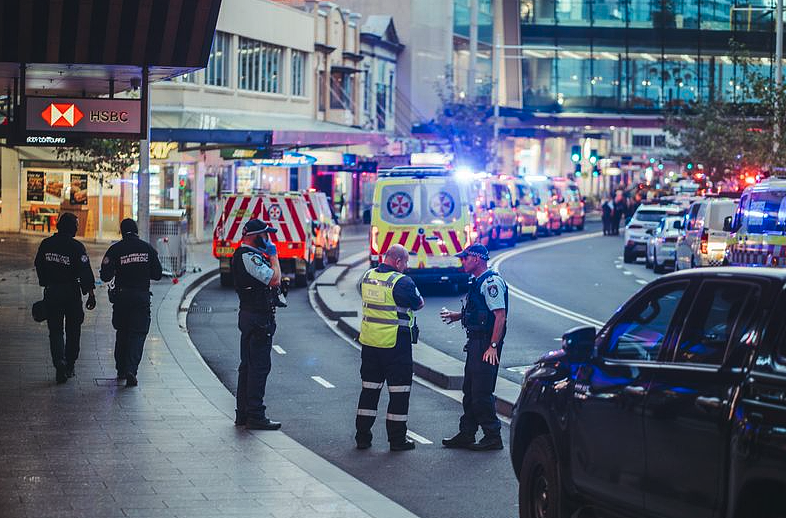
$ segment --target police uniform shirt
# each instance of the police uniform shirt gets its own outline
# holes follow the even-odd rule
[[[78,282],[83,294],[87,294],[94,287],[95,279],[84,244],[65,234],[57,233],[52,236],[43,240],[39,248],[34,262],[40,285],[44,287],[61,284],[74,284]]]
[[[506,286],[505,282],[499,274],[493,274],[486,278],[480,288],[480,291],[483,296],[490,311],[501,309],[506,309],[505,304],[505,296]]]
[[[255,249],[244,245],[242,248],[246,248],[252,250],[252,253],[245,253],[242,255],[243,261],[243,267],[250,276],[267,286],[269,286],[271,280],[274,274],[274,270],[269,266],[266,263],[261,253]]]
[[[100,276],[103,281],[108,282],[114,277],[116,288],[122,288],[149,289],[151,279],[158,280],[162,278],[162,267],[156,250],[148,243],[133,235],[125,235],[122,240],[112,245],[107,251],[103,259],[100,271]]]

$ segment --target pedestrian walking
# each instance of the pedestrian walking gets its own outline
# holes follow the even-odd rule
[[[78,358],[80,347],[81,328],[84,318],[82,307],[82,296],[88,295],[85,308],[92,311],[96,305],[94,290],[95,280],[84,245],[75,239],[78,228],[78,219],[73,213],[63,213],[56,223],[57,233],[43,240],[38,249],[34,262],[40,286],[44,287],[44,303],[46,310],[49,335],[51,358],[56,371],[56,383],[62,384],[75,375],[75,364]]]
[[[619,235],[619,228],[622,221],[626,216],[628,205],[622,190],[617,190],[614,201],[614,209],[612,217],[612,235]]]
[[[603,235],[609,235],[612,233],[611,229],[612,215],[614,210],[613,205],[611,199],[607,197],[606,199],[605,197],[601,206],[602,214]]]
[[[127,387],[138,386],[137,374],[143,353],[144,345],[151,321],[150,306],[150,280],[160,280],[162,276],[162,267],[156,250],[147,242],[139,238],[137,223],[131,219],[124,219],[119,226],[123,239],[109,247],[102,261],[100,276],[105,283],[114,280],[114,286],[110,291],[110,301],[113,305],[112,324],[116,331],[116,338],[114,354],[116,371],[119,379],[125,378]]]
[[[235,425],[257,430],[278,430],[282,423],[268,419],[264,400],[267,379],[271,369],[271,354],[273,338],[276,329],[275,314],[278,298],[278,290],[281,283],[281,270],[275,245],[268,237],[277,230],[259,220],[253,219],[245,224],[242,233],[242,242],[232,257],[232,271],[239,302],[238,328],[241,332],[236,404],[237,404]]]
[[[358,449],[370,448],[372,441],[372,427],[375,421],[382,388],[387,383],[389,394],[389,401],[386,418],[386,429],[391,451],[402,451],[414,449],[416,443],[406,438],[409,403],[413,374],[412,344],[417,342],[417,328],[413,312],[424,307],[424,301],[412,279],[403,273],[407,269],[409,253],[401,244],[395,244],[387,250],[382,264],[364,274],[361,281],[362,311],[361,333],[359,339],[362,346],[360,371],[362,383],[356,418],[356,445]]]
[[[458,434],[441,442],[448,448],[462,448],[480,451],[503,449],[500,431],[501,425],[496,413],[494,392],[499,366],[499,360],[506,331],[506,322],[508,310],[508,290],[505,282],[498,273],[487,268],[488,250],[482,244],[474,244],[456,255],[461,259],[462,267],[472,277],[462,311],[458,312],[443,309],[440,315],[446,325],[460,320],[467,333],[466,356],[463,387],[463,414],[460,419]],[[476,443],[475,438],[478,427],[482,428],[485,436]]]

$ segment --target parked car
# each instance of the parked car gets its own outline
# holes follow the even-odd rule
[[[640,205],[630,220],[625,229],[624,234],[624,242],[623,258],[625,263],[633,263],[638,257],[642,257],[646,256],[647,242],[649,238],[648,230],[656,228],[663,217],[669,216],[682,215],[682,208],[672,205]]]
[[[786,271],[780,269],[719,267],[684,271],[660,277],[624,303],[598,333],[593,327],[579,327],[564,333],[562,350],[546,354],[527,373],[511,421],[511,459],[519,484],[519,515],[525,518],[565,518],[581,508],[594,508],[599,516],[691,518],[702,517],[747,518],[781,518],[786,515],[786,360]]]
[[[674,267],[676,256],[676,247],[682,218],[678,216],[668,216],[663,218],[656,228],[648,231],[650,236],[647,245],[646,264],[647,268],[652,268],[657,273],[663,273],[666,267]]]
[[[676,269],[684,269],[707,266],[722,266],[725,258],[726,242],[730,233],[724,230],[724,220],[735,213],[740,200],[717,198],[704,198],[693,203],[685,215],[681,224],[681,229],[677,245],[677,258]]]

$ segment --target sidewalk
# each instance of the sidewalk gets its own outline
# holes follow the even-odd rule
[[[90,518],[139,517],[150,518],[242,516],[285,518],[289,517],[410,518],[412,514],[294,442],[282,432],[249,432],[233,426],[234,397],[222,386],[195,351],[177,318],[182,299],[217,267],[207,245],[200,245],[189,258],[189,269],[202,268],[202,274],[186,274],[177,285],[166,279],[153,285],[153,319],[136,388],[128,388],[114,379],[113,336],[105,287],[97,288],[98,308],[86,314],[76,376],[63,386],[54,383],[45,324],[35,324],[30,316],[30,305],[42,296],[32,269],[15,269],[0,255],[0,376],[0,457],[0,514],[4,518]],[[90,246],[91,265],[99,266],[103,248]]]

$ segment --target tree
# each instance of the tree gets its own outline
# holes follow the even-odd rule
[[[487,96],[480,95],[473,98],[457,94],[452,70],[447,70],[443,81],[437,83],[436,88],[440,103],[433,125],[434,131],[442,138],[451,144],[457,164],[465,165],[477,170],[485,170],[487,166],[493,159],[493,127],[489,120],[489,105]]]
[[[134,140],[114,139],[88,139],[80,147],[60,147],[56,149],[57,158],[72,169],[85,171],[94,179],[105,185],[113,179],[118,178],[130,167],[134,165],[139,159],[139,142]]]

